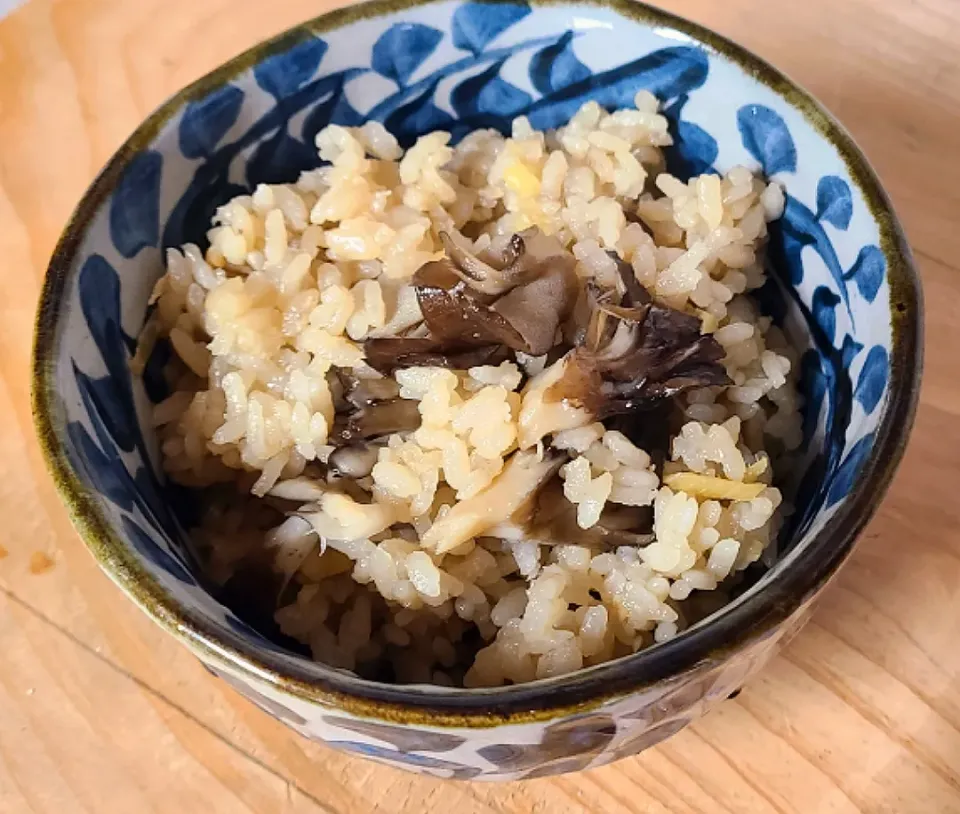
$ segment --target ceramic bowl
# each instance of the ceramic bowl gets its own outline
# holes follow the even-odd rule
[[[399,767],[445,777],[515,779],[599,766],[657,743],[736,691],[803,624],[812,602],[852,549],[855,538],[874,511],[899,461],[914,414],[921,362],[919,285],[902,232],[878,181],[851,139],[805,92],[746,50],[698,26],[636,3],[614,0],[603,4],[386,0],[329,13],[252,49],[185,89],[148,118],[124,144],[85,194],[54,253],[42,293],[36,336],[34,396],[38,432],[54,477],[80,533],[106,572],[142,609],[244,695],[309,738]],[[669,169],[682,176],[745,163],[780,181],[787,193],[786,212],[771,234],[771,281],[760,293],[762,304],[802,350],[806,460],[798,472],[796,511],[783,538],[780,561],[731,605],[673,640],[638,654],[564,677],[486,691],[383,685],[311,663],[262,637],[207,593],[190,568],[175,491],[162,481],[146,410],[163,394],[152,363],[144,384],[131,378],[128,364],[165,247],[202,239],[215,206],[262,181],[286,181],[318,162],[312,138],[323,125],[382,121],[406,146],[426,130],[447,129],[458,135],[482,125],[505,129],[522,113],[539,129],[560,125],[587,99],[612,107],[627,106],[642,87],[662,98],[675,141]]]

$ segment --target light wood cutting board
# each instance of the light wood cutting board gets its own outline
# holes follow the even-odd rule
[[[960,811],[960,262],[960,6],[956,0],[678,0],[664,5],[743,43],[804,84],[842,120],[872,159],[903,218],[923,275],[927,305],[927,369],[918,423],[906,459],[882,509],[804,633],[736,700],[643,756],[579,775],[507,785],[447,784],[348,758],[299,738],[235,694],[138,612],[101,574],[68,523],[34,442],[28,403],[28,363],[34,307],[49,254],[67,216],[95,172],[138,122],[167,95],[258,40],[336,5],[338,0],[32,0],[0,23],[0,654],[0,812],[67,814],[342,812],[570,812],[704,814],[849,813],[943,814]]]

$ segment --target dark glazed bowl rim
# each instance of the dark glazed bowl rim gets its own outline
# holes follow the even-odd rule
[[[916,410],[922,362],[922,298],[919,281],[903,231],[873,170],[846,131],[813,98],[772,66],[733,42],[701,26],[633,0],[533,0],[533,5],[595,5],[645,24],[676,31],[730,61],[778,94],[839,151],[879,227],[881,249],[887,262],[892,330],[890,393],[882,411],[873,448],[849,496],[821,530],[796,542],[794,554],[766,577],[762,589],[745,594],[712,619],[655,648],[565,676],[515,686],[477,690],[388,685],[360,679],[305,660],[293,666],[237,636],[225,636],[202,617],[184,608],[150,575],[110,525],[96,499],[69,462],[64,446],[65,420],[56,398],[56,365],[61,307],[71,265],[95,211],[107,200],[127,163],[185,103],[203,96],[274,53],[283,52],[303,39],[356,21],[432,3],[439,0],[376,0],[318,16],[242,53],[172,97],[147,118],[113,156],[84,195],[53,252],[40,297],[33,355],[32,394],[34,419],[44,457],[76,528],[103,568],[125,593],[159,624],[205,658],[264,681],[296,697],[372,717],[408,723],[475,728],[553,718],[594,708],[603,702],[654,686],[702,664],[719,663],[743,646],[773,631],[825,585],[851,551],[857,536],[875,512],[902,457]]]

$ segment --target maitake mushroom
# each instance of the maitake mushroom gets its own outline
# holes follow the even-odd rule
[[[578,290],[573,258],[558,241],[533,228],[511,238],[497,268],[470,253],[445,232],[440,233],[447,257],[423,265],[412,279],[429,336],[424,337],[369,339],[365,344],[367,363],[383,373],[415,364],[461,369],[503,361],[511,352],[537,357],[554,350],[560,326],[576,347],[566,356],[563,374],[544,395],[544,401],[561,401],[586,407],[597,419],[642,410],[694,387],[730,384],[721,362],[723,349],[710,335],[702,335],[699,318],[654,301],[636,279],[631,266],[610,252],[619,270],[620,288],[604,291],[589,283],[580,314],[573,314]]]
[[[492,534],[507,540],[532,540],[549,545],[578,538],[598,547],[649,544],[650,515],[633,507],[608,508],[595,526],[586,533],[576,525],[576,510],[548,485],[567,456],[558,450],[532,448],[553,433],[609,417],[622,424],[636,411],[649,410],[694,387],[730,384],[721,361],[725,351],[712,336],[702,334],[699,318],[655,302],[635,278],[632,267],[611,253],[619,271],[619,287],[603,291],[591,282],[579,298],[574,258],[555,240],[533,229],[511,238],[498,264],[487,263],[466,250],[447,233],[440,233],[447,257],[421,266],[412,280],[424,320],[416,336],[373,338],[364,343],[367,364],[385,376],[365,378],[341,371],[336,382],[350,411],[337,417],[329,439],[338,449],[329,458],[328,475],[342,478],[339,489],[369,474],[377,455],[376,439],[417,429],[421,421],[416,401],[400,398],[397,383],[388,374],[407,366],[439,366],[461,370],[499,362],[517,353],[537,358],[549,353],[548,366],[528,383],[518,421],[520,449],[507,459],[503,471],[481,492],[456,504],[423,534],[422,547],[437,554],[451,552],[478,535]],[[311,499],[284,527],[277,541],[285,551],[283,571],[287,576],[312,549],[314,534],[322,541],[368,537],[386,530],[396,519],[386,506],[357,503],[344,492],[300,484],[275,488],[272,494],[284,499]]]
[[[339,385],[342,389],[344,406],[349,405],[349,411],[336,417],[329,439],[330,443],[339,446],[361,443],[395,433],[415,430],[420,425],[420,416],[415,402],[399,398],[399,387],[396,381],[391,377],[361,378],[345,371],[338,371]]]
[[[554,346],[558,328],[571,312],[577,296],[577,280],[574,271],[575,261],[555,239],[548,238],[535,228],[512,237],[504,254],[502,267],[498,269],[486,263],[463,248],[446,232],[439,234],[448,257],[425,264],[414,276],[413,282],[429,337],[369,339],[364,346],[367,363],[384,373],[410,364],[464,368],[479,364],[497,364],[510,351],[536,356],[544,355]]]
[[[615,305],[616,291],[600,291],[592,282],[587,288],[589,320],[579,338],[579,346],[568,354],[562,377],[544,394],[544,401],[568,401],[583,406],[599,419],[648,409],[663,401],[695,387],[731,384],[721,361],[726,353],[713,336],[701,334],[701,322],[697,317],[652,301],[647,291],[637,282],[628,264],[617,261],[624,292]]]

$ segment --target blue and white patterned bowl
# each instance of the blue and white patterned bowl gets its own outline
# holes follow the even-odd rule
[[[598,766],[656,743],[740,687],[802,625],[812,601],[851,550],[855,537],[874,511],[901,455],[914,414],[921,364],[920,289],[902,233],[875,176],[847,134],[806,94],[761,60],[705,29],[626,0],[600,4],[391,0],[330,13],[249,51],[186,89],[153,114],[120,149],[86,193],[53,255],[42,296],[36,335],[34,401],[36,422],[46,457],[77,528],[109,576],[154,619],[254,702],[309,737],[400,767],[448,777],[516,779]],[[682,176],[746,163],[777,179],[788,192],[785,214],[771,235],[772,281],[761,291],[763,305],[803,349],[806,463],[781,561],[732,605],[674,640],[642,653],[564,677],[493,690],[398,687],[362,680],[305,660],[260,636],[208,594],[193,573],[183,535],[183,497],[160,477],[154,441],[146,417],[149,401],[162,397],[161,358],[153,359],[143,384],[132,379],[127,365],[166,246],[201,240],[214,207],[259,182],[290,180],[317,161],[312,138],[325,124],[381,120],[406,145],[430,129],[451,129],[456,136],[482,125],[505,129],[521,113],[538,129],[558,126],[589,98],[611,108],[628,105],[641,87],[662,98],[676,143],[669,169]]]

